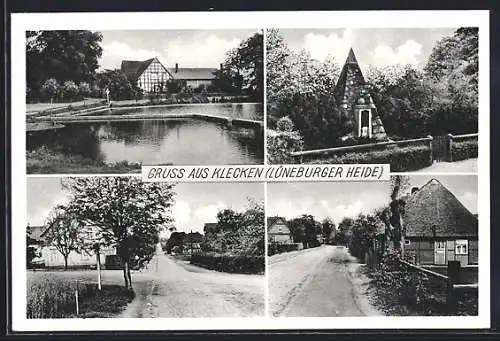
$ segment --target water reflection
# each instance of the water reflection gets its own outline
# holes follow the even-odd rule
[[[186,114],[195,113],[228,117],[249,119],[256,120],[263,120],[263,105],[260,103],[216,103],[212,104],[195,104],[173,105],[141,108],[141,107],[125,109],[113,109],[109,111],[102,112],[99,114],[136,115],[167,114]]]
[[[147,164],[165,164],[169,163],[190,165],[197,164],[263,164],[263,132],[249,129],[230,127],[215,123],[198,120],[183,120],[179,121],[163,120],[140,121],[101,123],[75,123],[57,131],[38,133],[30,133],[27,137],[27,149],[31,150],[43,146],[69,154],[78,154],[96,160],[101,160],[108,163],[124,161]]]

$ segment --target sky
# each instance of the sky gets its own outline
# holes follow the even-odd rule
[[[216,222],[216,215],[219,209],[230,208],[241,211],[247,207],[247,197],[260,201],[264,199],[264,188],[262,183],[200,183],[196,184],[184,183],[175,185],[175,203],[172,209],[172,215],[175,221],[174,225],[178,231],[190,232],[190,231],[203,233],[203,225],[208,222]],[[60,178],[54,177],[29,177],[27,181],[27,213],[28,223],[32,226],[43,225],[52,208],[69,200],[68,194],[62,188]]]
[[[351,46],[361,67],[369,65],[381,66],[399,64],[403,65],[410,64],[418,68],[422,67],[430,54],[435,43],[445,36],[451,36],[457,28],[362,28],[358,29],[347,28],[343,29],[281,29],[280,32],[291,49],[298,50],[305,49],[309,51],[313,58],[323,61],[326,57],[331,56],[342,66],[345,61]]]
[[[319,182],[298,182],[294,183],[267,183],[267,197],[266,212],[267,216],[282,216],[288,219],[294,218],[303,214],[312,214],[319,221],[329,216],[337,224],[345,217],[354,217],[361,213],[367,214],[378,208],[384,207],[388,204],[390,192],[390,182],[333,182],[329,183]],[[421,187],[434,177],[438,180],[455,195],[460,202],[474,214],[477,213],[477,176],[416,176],[410,176],[410,187]]]
[[[232,48],[237,47],[241,41],[249,37],[259,30],[254,30],[129,30],[101,31],[103,36],[102,43],[103,53],[99,63],[101,69],[109,69],[120,68],[121,60],[136,60],[141,61],[157,57],[166,68],[174,67],[176,62],[181,67],[201,67],[218,68],[225,58],[225,53]]]

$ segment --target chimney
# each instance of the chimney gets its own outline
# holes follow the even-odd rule
[[[175,63],[175,73],[179,72],[178,71],[178,63]]]
[[[420,189],[418,187],[414,187],[411,189],[411,193],[412,195]]]

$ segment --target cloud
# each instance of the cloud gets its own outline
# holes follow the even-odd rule
[[[226,52],[231,49],[238,46],[240,42],[240,40],[236,38],[229,40],[219,38],[214,34],[210,34],[205,40],[185,41],[178,39],[174,40],[167,44],[167,45],[163,51],[164,60],[162,61],[166,67],[173,67],[177,62],[180,67],[209,67],[218,68],[220,63],[224,61]]]
[[[45,224],[46,221],[52,209],[58,205],[67,203],[69,199],[67,194],[64,192],[60,192],[58,195],[45,202],[41,205],[36,207],[33,214],[29,214],[29,219],[28,223],[33,226],[41,225]]]
[[[178,201],[173,205],[172,210],[172,215],[175,221],[175,223],[183,223],[187,222],[191,219],[190,214],[190,208],[188,203],[184,201]]]
[[[325,60],[327,57],[332,56],[339,63],[343,63],[347,57],[347,54],[349,50],[354,44],[356,40],[356,33],[351,29],[346,29],[340,34],[332,33],[328,35],[316,34],[311,32],[305,35],[304,40],[304,48],[310,51],[312,57],[321,61]]]
[[[419,57],[422,52],[422,45],[411,39],[403,44],[395,48],[382,44],[378,44],[373,51],[370,53],[373,64],[382,66],[399,64],[403,65],[410,64],[415,65],[419,63]]]
[[[477,193],[476,193],[468,191],[462,195],[458,197],[459,201],[469,210],[473,213],[477,213],[477,206],[478,200]]]
[[[100,65],[102,69],[111,69],[120,68],[121,62],[123,60],[137,60],[142,61],[156,56],[161,61],[164,57],[161,52],[154,50],[132,48],[132,47],[122,42],[114,41],[108,44],[103,44],[103,51]]]
[[[103,44],[103,53],[100,61],[101,69],[109,69],[120,68],[121,60],[137,60],[142,61],[150,58],[157,57],[166,68],[174,67],[175,63],[179,63],[179,67],[207,67],[218,68],[220,64],[224,61],[226,52],[240,44],[240,40],[236,38],[230,39],[222,39],[213,33],[204,39],[187,41],[180,39],[169,40],[165,45],[159,41],[158,48],[152,49],[139,48],[130,45],[125,42],[115,40],[108,44]]]
[[[219,203],[200,207],[194,213],[195,218],[203,224],[209,222],[216,222],[216,217],[219,210],[228,207],[222,202],[217,202]]]

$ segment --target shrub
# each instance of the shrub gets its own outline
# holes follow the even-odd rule
[[[291,153],[302,149],[303,145],[302,137],[298,131],[293,131],[294,127],[292,121],[287,117],[281,117],[277,123],[277,131],[268,130],[267,141],[268,161],[272,164],[278,164],[293,163],[294,161]]]
[[[431,165],[431,149],[425,145],[416,145],[418,146],[395,147],[382,150],[378,150],[358,152],[348,152],[339,155],[331,156],[325,159],[316,159],[305,161],[309,163],[322,164],[349,164],[354,163],[365,164],[390,163],[391,172],[401,172],[417,170],[425,167]]]
[[[452,146],[452,160],[455,161],[463,160],[471,158],[478,158],[478,143],[477,138],[473,140],[453,141]]]
[[[89,84],[90,83],[82,82],[81,82],[78,87],[78,91],[80,95],[80,96],[84,97],[88,97],[91,93],[91,88]]]
[[[265,256],[250,256],[240,255],[236,256],[232,255],[210,254],[193,254],[191,257],[191,264],[193,264],[205,268],[218,271],[232,273],[255,274],[263,273],[265,269]]]
[[[268,255],[271,256],[275,254],[277,254],[287,252],[296,251],[300,248],[298,244],[287,244],[269,243],[268,246]]]
[[[48,78],[43,84],[41,88],[41,92],[45,99],[50,99],[51,101],[57,97],[58,97],[60,90],[60,86],[57,81],[53,78]]]
[[[73,100],[78,99],[79,91],[79,89],[77,85],[72,81],[65,81],[63,85],[63,95],[65,100]]]

